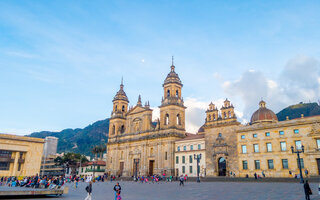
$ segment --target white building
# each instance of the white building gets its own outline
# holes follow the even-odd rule
[[[175,175],[178,176],[182,175],[186,175],[190,177],[196,177],[197,175],[197,161],[198,160],[194,159],[194,155],[201,155],[200,164],[199,162],[200,170],[200,176],[203,177],[206,175],[205,152],[205,144],[204,135],[192,134],[186,133],[187,136],[183,139],[175,141]]]
[[[49,155],[56,155],[57,151],[58,139],[57,137],[50,136],[46,136],[48,137],[45,137],[45,142],[43,148],[43,157],[45,158]]]
[[[81,167],[79,167],[79,175],[88,176],[93,176],[93,173],[95,177],[104,175],[105,173],[106,166],[106,162],[104,161],[98,160],[96,161],[90,161],[86,163],[82,164],[81,163]]]

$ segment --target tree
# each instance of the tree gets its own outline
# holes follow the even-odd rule
[[[106,146],[102,145],[98,146],[98,147],[100,155],[100,160],[103,160],[103,154],[106,150]]]
[[[97,155],[99,152],[99,147],[98,146],[94,146],[91,150],[91,153],[93,153],[95,159],[97,159]]]
[[[75,153],[67,152],[69,153],[65,153],[63,156],[59,156],[53,161],[58,165],[60,165],[65,167],[65,169],[71,168],[71,175],[75,175],[76,173],[76,171],[77,163],[81,161],[81,163],[89,162],[88,161],[88,160],[85,156],[80,154],[81,153]]]

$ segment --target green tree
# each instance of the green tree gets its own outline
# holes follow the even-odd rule
[[[81,161],[81,163],[85,163],[89,161],[88,160],[85,156],[80,154],[81,153],[73,153],[70,152],[66,153],[62,156],[57,157],[54,161],[57,165],[65,166],[63,167],[66,168],[70,168],[71,170],[71,175],[75,175],[76,173],[77,163]]]

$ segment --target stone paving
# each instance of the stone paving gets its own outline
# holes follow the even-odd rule
[[[240,182],[203,182],[199,184],[194,182],[186,183],[184,187],[180,187],[178,182],[154,184],[145,184],[130,182],[120,182],[122,189],[122,195],[123,200],[202,200],[277,200],[275,199],[284,200],[303,200],[304,198],[303,185],[298,183],[261,183],[263,182],[256,183],[252,182],[248,183]],[[93,183],[93,193],[92,200],[113,200],[114,198],[113,187],[115,183],[106,182],[102,183]],[[80,183],[78,188],[76,189],[70,184],[68,184],[70,193],[57,198],[40,198],[43,199],[80,200],[85,199],[86,195],[85,187],[87,183]],[[320,195],[318,195],[318,184],[311,183],[313,194],[311,197],[312,200],[320,199]],[[4,190],[6,187],[0,187],[0,190]]]

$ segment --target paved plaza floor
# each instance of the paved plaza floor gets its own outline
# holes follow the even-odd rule
[[[303,200],[304,198],[303,185],[298,183],[265,183],[261,182],[257,183],[253,182],[245,183],[247,182],[204,182],[200,183],[190,182],[186,183],[184,187],[179,186],[178,182],[154,184],[145,184],[130,182],[120,182],[122,189],[122,196],[123,200]],[[93,183],[93,191],[92,200],[113,200],[114,196],[113,187],[115,182]],[[76,190],[71,184],[67,184],[69,187],[69,194],[67,194],[57,198],[40,198],[51,200],[55,199],[68,200],[78,200],[85,199],[86,195],[85,187],[87,183],[80,183],[78,188]],[[312,183],[310,185],[314,193],[311,197],[312,200],[320,199],[318,192],[318,184]],[[0,191],[6,188],[4,187],[0,187]]]

